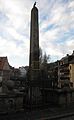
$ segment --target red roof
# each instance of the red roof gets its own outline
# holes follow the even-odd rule
[[[4,65],[7,60],[7,57],[0,57],[0,70],[2,70]]]

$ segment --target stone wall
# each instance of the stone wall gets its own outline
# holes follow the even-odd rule
[[[11,95],[7,95],[3,94],[1,95],[0,96],[0,112],[8,112],[15,111],[19,110],[23,108],[23,95],[21,94]]]

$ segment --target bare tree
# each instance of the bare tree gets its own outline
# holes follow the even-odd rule
[[[46,67],[48,62],[50,61],[50,55],[47,55],[45,51],[44,55],[41,48],[39,48],[39,57],[40,67]]]
[[[43,80],[44,81],[48,79],[48,72],[47,67],[48,65],[47,64],[50,60],[50,55],[47,55],[45,51],[44,55],[41,48],[39,49],[40,55],[39,54],[40,67],[40,72],[41,78],[40,76],[41,80]]]

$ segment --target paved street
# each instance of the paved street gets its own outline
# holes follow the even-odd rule
[[[60,108],[62,109],[58,108],[51,108],[43,110],[35,110],[34,112],[34,110],[30,112],[31,111],[26,111],[26,112],[22,110],[21,112],[7,113],[9,114],[0,115],[0,120],[74,120],[74,108],[72,107],[70,108]],[[63,117],[65,118],[62,118]]]

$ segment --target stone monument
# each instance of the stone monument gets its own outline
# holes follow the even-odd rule
[[[30,53],[29,66],[31,70],[31,72],[35,72],[39,70],[39,31],[38,18],[38,10],[36,6],[35,8],[35,4],[37,3],[35,3],[31,11],[31,20],[30,33]],[[31,80],[35,80],[38,79],[37,76],[36,77],[33,73],[33,77],[31,73],[31,75]]]
[[[35,2],[31,11],[31,19],[30,34],[30,50],[29,65],[29,84],[30,88],[29,91],[30,99],[31,103],[38,103],[36,102],[40,99],[40,95],[41,93],[39,87],[39,31],[38,16],[38,10],[36,6],[36,2]]]

